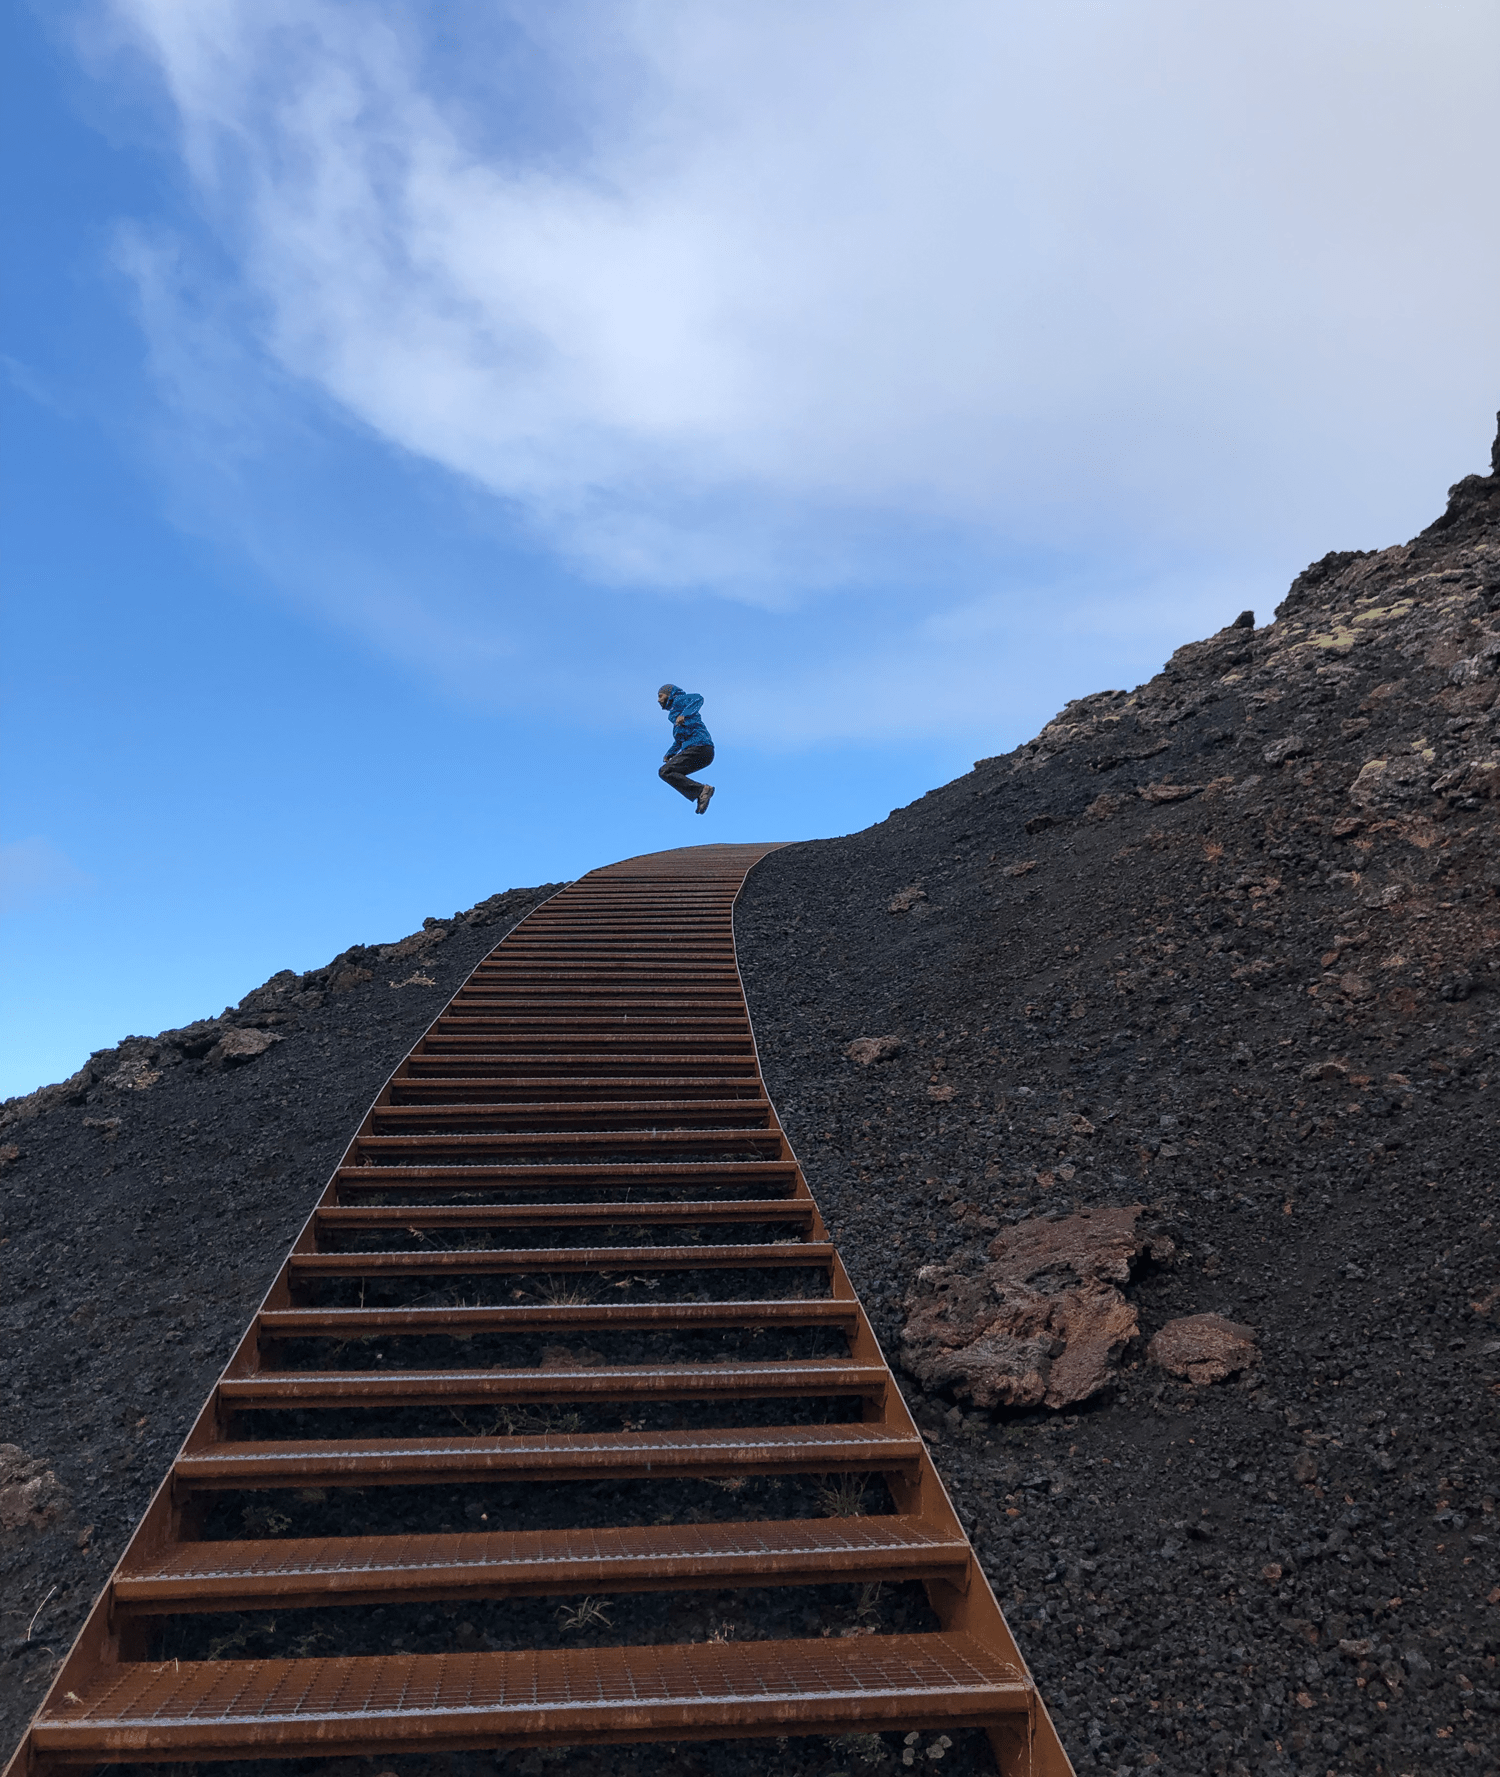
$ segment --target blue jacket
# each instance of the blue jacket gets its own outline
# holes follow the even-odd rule
[[[689,747],[712,745],[712,737],[699,714],[703,701],[702,695],[687,692],[673,685],[671,699],[664,711],[672,725],[672,744],[666,756],[670,757]],[[677,717],[685,718],[681,726],[677,726]]]

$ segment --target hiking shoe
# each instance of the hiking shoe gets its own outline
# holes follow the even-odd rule
[[[712,785],[703,787],[697,799],[695,807],[697,814],[701,815],[706,812],[710,801],[716,791]]]

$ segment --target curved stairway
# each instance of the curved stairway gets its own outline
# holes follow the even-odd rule
[[[532,912],[476,969],[389,1081],[362,1123],[56,1677],[7,1775],[110,1764],[374,1755],[507,1747],[982,1727],[1004,1777],[1062,1777],[1072,1769],[874,1337],[762,1084],[733,944],[732,905],[749,869],[774,846],[702,846],[635,859],[590,873]],[[340,1654],[290,1646],[278,1658],[167,1657],[163,1619],[554,1596],[600,1607],[626,1593],[897,1585],[924,1586],[935,1629],[766,1638],[742,1622],[735,1638],[525,1649]],[[357,1490],[524,1484],[535,1500],[603,1481],[650,1485],[667,1509],[655,1522],[455,1530],[422,1526],[423,1492],[402,1529],[297,1533],[278,1503],[351,1501]],[[760,1476],[823,1477],[823,1515],[736,1518],[736,1489]],[[716,1482],[724,1504],[713,1521],[675,1521],[684,1483]],[[251,1501],[256,1535],[226,1536],[213,1504],[223,1494]],[[889,1508],[861,1510],[871,1487]]]

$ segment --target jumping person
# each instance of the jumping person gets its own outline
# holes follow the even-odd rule
[[[695,801],[696,812],[702,816],[715,792],[714,786],[695,782],[689,774],[707,767],[713,760],[715,751],[711,736],[699,714],[703,700],[701,695],[687,692],[672,684],[665,684],[658,690],[658,703],[666,712],[672,724],[672,744],[659,771],[660,778],[688,799]]]

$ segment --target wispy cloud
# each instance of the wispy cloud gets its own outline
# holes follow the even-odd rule
[[[502,8],[473,49],[491,69],[455,83],[467,8],[437,14],[401,0],[112,0],[172,93],[193,178],[239,264],[265,350],[382,435],[512,501],[548,539],[606,577],[758,596],[767,583],[858,580],[870,514],[958,524],[1016,545],[1055,540],[1146,554],[1183,545],[1270,551],[1317,519],[1385,538],[1394,491],[1425,511],[1436,442],[1485,424],[1477,389],[1500,379],[1491,303],[1499,269],[1486,136],[1500,15],[1480,0],[1414,9],[1395,0],[1272,0],[1249,11],[1166,0],[1126,8],[1085,0],[1039,8],[956,0],[934,9],[876,0],[718,8],[672,3]],[[513,65],[522,54],[544,97],[518,104]]]

